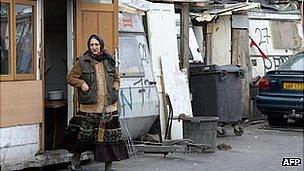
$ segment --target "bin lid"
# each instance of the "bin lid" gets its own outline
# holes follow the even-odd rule
[[[184,121],[197,122],[215,122],[216,120],[216,123],[219,119],[219,117],[207,116],[200,116],[198,117],[184,117],[183,119]]]
[[[231,73],[244,73],[244,70],[238,65],[202,65],[198,66],[194,66],[191,68],[190,69],[190,75],[192,76],[204,74],[214,74]]]
[[[240,70],[240,66],[236,65],[221,65],[223,66],[218,66],[217,65],[216,70],[224,71],[222,70],[229,72],[239,72]]]
[[[204,72],[219,72],[223,71],[230,72],[239,72],[241,68],[240,67],[239,65],[211,65],[208,67],[209,66],[205,66],[203,69]]]

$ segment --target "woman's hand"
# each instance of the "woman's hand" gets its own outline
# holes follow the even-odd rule
[[[88,87],[87,83],[83,83],[81,88],[83,92],[85,92],[89,90],[89,85]]]

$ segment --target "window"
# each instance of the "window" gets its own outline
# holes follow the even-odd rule
[[[299,37],[297,26],[297,23],[293,21],[272,21],[271,24],[271,30],[273,37],[272,35],[273,47],[276,49],[293,49],[298,47],[296,46],[302,46],[296,44],[302,41],[295,41],[299,39],[301,40]]]
[[[10,37],[9,30],[10,32],[9,21],[9,8],[10,4],[8,3],[1,3],[1,24],[0,22],[1,30],[1,44],[0,49],[1,57],[0,59],[1,63],[0,74],[3,75],[9,75],[10,65],[10,56],[9,52],[10,46]]]
[[[144,71],[141,57],[140,52],[140,50],[138,42],[135,37],[120,37],[119,40],[119,56],[120,62],[124,64],[125,65],[120,65],[120,71],[121,77],[139,77],[137,76],[143,77],[144,75]]]
[[[35,68],[36,60],[35,53],[36,49],[35,44],[35,12],[35,2],[28,0],[8,0],[1,3],[1,59],[0,80],[2,81],[11,80],[31,80],[35,79],[36,72]]]

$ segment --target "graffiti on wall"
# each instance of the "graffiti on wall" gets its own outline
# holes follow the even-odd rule
[[[263,59],[264,63],[264,68],[268,70],[273,69],[277,69],[282,63],[286,62],[289,58],[289,56],[273,56],[275,57],[270,57],[266,59]],[[273,59],[270,59],[271,58]]]
[[[253,78],[259,75],[262,76],[268,71],[270,70],[274,70],[278,69],[278,67],[288,60],[291,57],[289,56],[268,56],[267,58],[257,57],[251,57],[252,69],[253,69],[252,76]]]
[[[288,52],[283,49],[274,49],[272,46],[272,41],[271,39],[272,37],[270,29],[268,28],[268,24],[263,24],[259,23],[262,25],[258,25],[254,27],[253,26],[253,30],[251,30],[249,38],[250,38],[251,57],[252,69],[252,77],[255,77],[259,75],[262,76],[268,71],[271,70],[276,70],[281,64],[285,62],[289,59],[290,55]]]
[[[141,60],[147,62],[145,63],[149,63],[149,60],[147,58],[148,54],[147,56],[147,49],[145,44],[140,42],[139,41],[138,45],[140,53]]]
[[[257,34],[259,39],[258,40],[258,45],[261,46],[263,44],[269,44],[269,38],[271,38],[271,36],[269,34],[268,28],[262,27],[264,28],[257,28],[259,27],[255,28],[255,34]]]
[[[263,44],[269,44],[269,39],[271,36],[269,35],[268,28],[264,27],[265,28],[255,28],[255,32],[258,36],[259,40],[258,38],[259,47],[260,46]]]
[[[125,90],[124,89],[120,89],[119,101],[121,108],[120,107],[121,111],[122,112],[120,112],[122,116],[125,116],[126,112],[126,108],[129,108],[131,111],[133,108],[133,101],[131,87],[129,87],[128,92],[130,93],[125,92]]]

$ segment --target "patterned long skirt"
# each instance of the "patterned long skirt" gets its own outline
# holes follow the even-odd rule
[[[122,133],[119,122],[118,113],[116,112],[100,114],[102,113],[92,113],[78,112],[69,122],[69,124],[65,130],[63,139],[62,143],[63,147],[73,153],[81,153],[85,151],[93,151],[95,161],[103,162],[116,161],[123,160],[129,158],[127,149],[126,144],[126,139]]]

